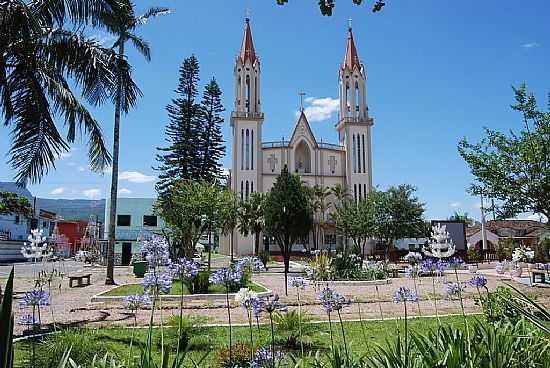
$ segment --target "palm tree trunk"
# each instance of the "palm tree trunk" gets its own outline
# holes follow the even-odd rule
[[[115,226],[117,206],[118,178],[119,153],[120,137],[121,98],[122,83],[119,70],[117,92],[116,90],[114,125],[113,136],[113,154],[111,181],[110,204],[108,238],[107,259],[107,273],[105,283],[107,285],[115,285],[114,274],[114,258],[115,236]],[[124,55],[124,40],[122,37],[119,47],[118,53],[121,60]]]

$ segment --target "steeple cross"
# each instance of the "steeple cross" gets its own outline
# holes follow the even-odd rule
[[[303,106],[304,96],[307,95],[303,92],[299,92],[298,94],[300,98],[300,111],[304,111],[304,104]]]
[[[348,28],[351,29],[352,27],[352,20],[351,16],[348,20]]]

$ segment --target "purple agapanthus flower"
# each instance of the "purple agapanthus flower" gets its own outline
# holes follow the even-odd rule
[[[263,308],[261,309],[269,314],[275,313],[273,312],[277,311],[281,311],[283,312],[288,310],[288,307],[280,302],[280,299],[278,294],[274,295],[266,298],[263,303]]]
[[[170,260],[169,252],[168,247],[168,243],[164,237],[157,236],[153,236],[150,240],[145,240],[141,247],[141,251],[144,256],[150,267],[155,268],[169,264]]]
[[[337,311],[342,309],[344,307],[348,306],[352,304],[351,300],[346,298],[342,295],[331,289],[327,287],[321,291],[319,295],[319,299],[321,303],[321,307],[325,312],[329,313],[333,311]]]
[[[421,269],[418,264],[414,263],[416,264],[411,264],[407,267],[405,271],[406,277],[411,278],[417,278],[421,272]]]
[[[458,257],[452,257],[448,259],[447,263],[448,267],[455,270],[460,268],[463,266],[464,262],[464,261],[462,258]]]
[[[209,282],[213,284],[220,285],[225,285],[231,283],[240,283],[242,276],[242,272],[238,269],[224,268],[216,271],[209,276]]]
[[[487,282],[487,278],[486,277],[482,275],[476,274],[469,280],[469,284],[478,288],[486,286]]]
[[[124,306],[128,309],[133,312],[135,312],[140,309],[147,307],[152,303],[148,294],[132,294],[134,295],[129,295],[124,298]]]
[[[193,261],[186,258],[180,258],[170,264],[168,267],[171,274],[173,278],[180,280],[189,280],[193,278],[198,274],[199,268],[196,262]]]
[[[166,273],[156,274],[150,273],[144,276],[143,282],[144,290],[147,292],[154,294],[166,294],[170,293],[171,288],[172,284],[172,277]]]
[[[49,294],[45,291],[37,288],[30,291],[25,292],[22,299],[19,303],[20,308],[29,307],[44,306],[49,305]]]
[[[466,286],[464,283],[452,282],[447,282],[446,285],[447,293],[451,298],[455,296],[460,296],[461,294],[464,290]]]
[[[258,272],[262,270],[264,266],[262,262],[258,257],[254,256],[244,256],[236,265],[236,269],[243,270],[247,270],[251,271]]]
[[[262,347],[258,348],[250,365],[251,368],[255,368],[272,367],[272,358],[273,356],[271,351],[271,347]],[[280,351],[275,351],[275,358],[276,362],[284,361],[287,357],[285,353]]]
[[[36,326],[40,325],[40,321],[36,319],[35,318],[34,316],[30,314],[25,314],[27,315],[24,315],[19,318],[17,323],[20,325],[31,326]]]
[[[304,278],[300,277],[295,277],[290,280],[290,286],[299,289],[304,289],[306,285],[306,282]]]
[[[258,317],[262,312],[265,308],[265,303],[264,299],[260,298],[255,298],[252,303],[252,312],[254,317]]]
[[[397,304],[408,301],[412,302],[416,302],[418,300],[417,295],[415,291],[403,286],[400,286],[395,292],[393,298],[393,302]]]

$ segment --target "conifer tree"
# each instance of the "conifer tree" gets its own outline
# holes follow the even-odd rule
[[[219,178],[221,173],[221,159],[224,154],[225,150],[221,129],[224,119],[221,115],[225,110],[222,104],[221,99],[222,92],[214,77],[205,87],[201,104],[201,118],[200,120],[202,133],[200,141],[202,152],[202,159],[200,173],[200,178],[207,181],[212,181]]]
[[[160,152],[157,156],[157,160],[160,164],[158,168],[160,172],[159,179],[156,187],[160,197],[163,197],[174,182],[184,179],[197,180],[201,167],[200,163],[202,156],[201,145],[199,141],[202,137],[200,126],[201,111],[200,106],[195,100],[198,93],[197,85],[199,81],[199,64],[197,59],[194,55],[185,59],[179,70],[180,74],[178,86],[175,92],[176,96],[166,108],[170,121],[166,129],[166,140],[169,147],[157,148]]]

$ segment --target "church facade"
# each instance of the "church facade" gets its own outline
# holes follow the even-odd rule
[[[307,185],[312,186],[333,187],[338,184],[346,187],[350,195],[356,200],[362,199],[372,190],[371,129],[374,120],[369,116],[366,98],[366,75],[364,65],[360,62],[354,41],[351,27],[348,28],[344,61],[338,69],[339,109],[338,121],[335,123],[336,143],[319,142],[314,135],[302,108],[288,141],[262,141],[262,127],[264,120],[261,95],[261,72],[260,61],[255,52],[249,18],[246,20],[244,35],[239,54],[236,59],[234,69],[234,92],[233,109],[230,120],[232,131],[232,162],[230,184],[231,190],[242,200],[246,200],[253,192],[269,192],[281,171],[286,165],[290,172],[298,174]],[[234,254],[242,255],[254,253],[253,236],[244,237],[236,230],[233,236],[221,237],[220,242],[220,251],[228,255],[232,248]],[[264,244],[259,248],[277,250],[277,246],[270,243],[269,238],[264,236]],[[294,250],[309,249],[311,242],[305,239],[303,244],[296,245]],[[326,234],[328,239],[336,239],[330,234]]]

